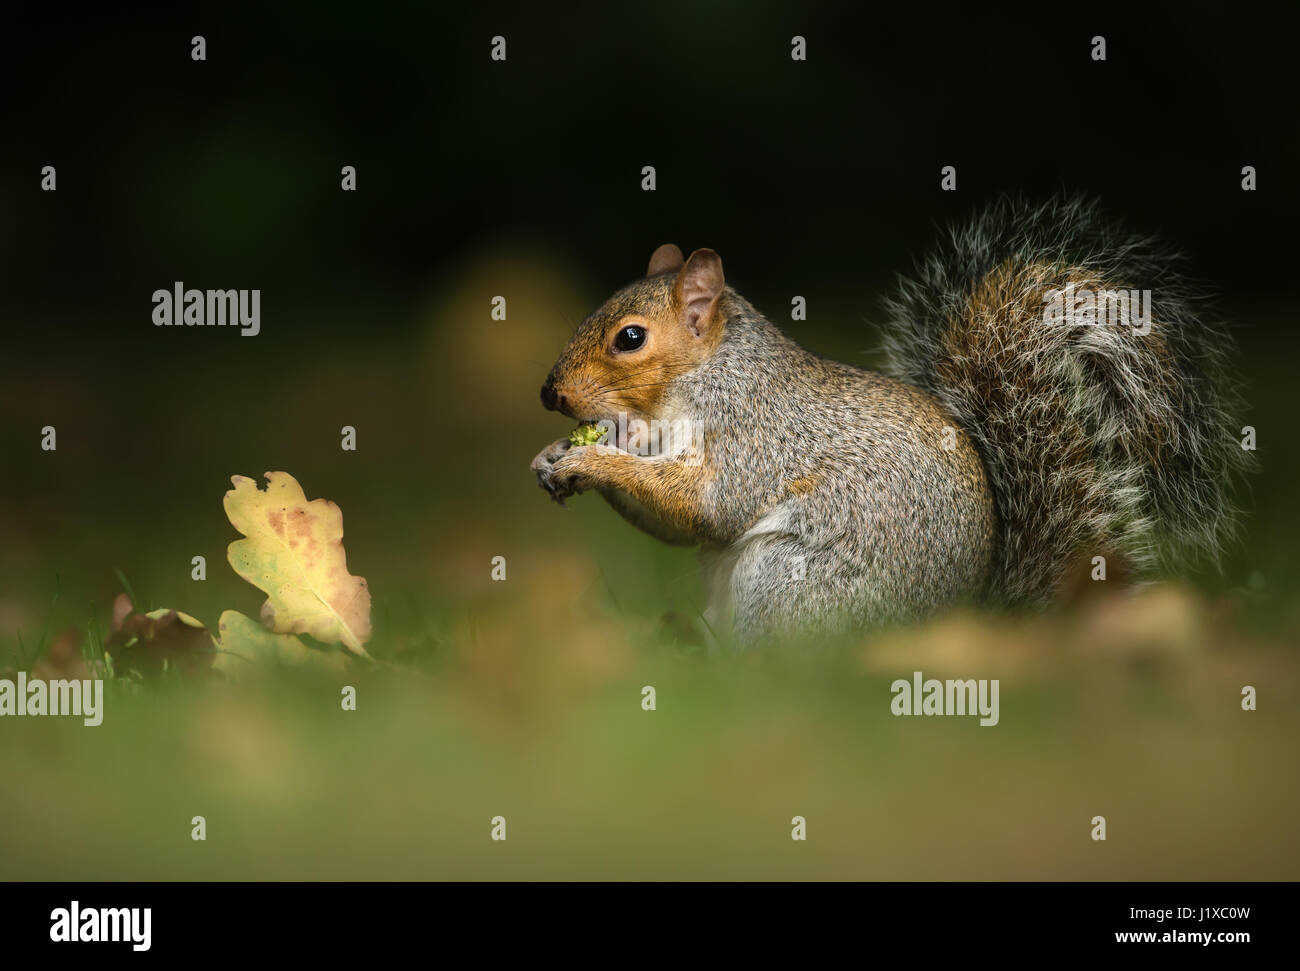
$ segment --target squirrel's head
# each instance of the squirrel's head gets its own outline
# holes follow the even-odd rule
[[[679,247],[668,243],[655,250],[649,261],[646,277],[621,289],[579,325],[541,388],[541,400],[546,407],[583,422],[616,421],[622,412],[631,420],[661,417],[660,406],[672,382],[704,363],[720,344],[726,324],[718,307],[725,285],[721,260],[713,250],[697,249],[685,260]]]

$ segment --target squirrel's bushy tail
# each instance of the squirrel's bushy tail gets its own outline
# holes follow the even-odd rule
[[[886,305],[892,320],[885,339],[889,373],[933,392],[972,437],[986,464],[999,516],[999,544],[992,592],[1015,604],[1049,599],[1082,556],[1118,557],[1138,575],[1206,559],[1215,562],[1235,524],[1231,481],[1249,462],[1237,436],[1245,420],[1228,366],[1229,339],[1223,328],[1203,313],[1203,299],[1177,272],[1178,257],[1145,238],[1129,235],[1104,219],[1093,202],[1060,199],[1039,205],[1005,200],[956,230]],[[1149,291],[1150,331],[1134,318],[1142,303],[1119,305],[1118,322],[1093,322],[1084,309],[1087,292]],[[1064,307],[1064,316],[1050,317],[1051,306]],[[1063,303],[1053,303],[1052,292],[1068,294]]]

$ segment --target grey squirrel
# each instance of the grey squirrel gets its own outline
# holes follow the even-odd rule
[[[712,251],[658,247],[643,278],[621,289],[580,324],[541,388],[542,404],[582,422],[605,422],[605,445],[558,439],[532,461],[540,485],[558,500],[594,488],[631,523],[669,543],[698,545],[711,598],[705,618],[714,630],[731,624],[742,645],[766,634],[912,621],[958,601],[987,600],[1016,606],[1050,603],[1079,564],[1100,555],[1136,578],[1217,557],[1233,531],[1232,480],[1250,461],[1236,436],[1242,412],[1228,364],[1230,339],[1178,271],[1178,259],[1152,240],[1128,234],[1104,218],[1094,202],[1059,198],[1039,205],[1004,199],[955,230],[886,303],[885,375],[825,359],[798,346],[725,283],[720,257]],[[646,426],[690,428],[645,445]]]

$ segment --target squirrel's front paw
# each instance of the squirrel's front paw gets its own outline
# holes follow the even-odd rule
[[[536,473],[539,485],[549,493],[554,500],[562,505],[565,498],[585,490],[589,484],[579,471],[580,453],[585,452],[586,447],[573,447],[567,438],[562,438],[546,447],[533,459],[530,468]]]

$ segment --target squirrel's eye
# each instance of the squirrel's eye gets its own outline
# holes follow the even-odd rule
[[[644,343],[646,336],[646,332],[643,328],[636,326],[627,326],[619,331],[614,340],[614,347],[620,351],[631,351],[640,348]]]

